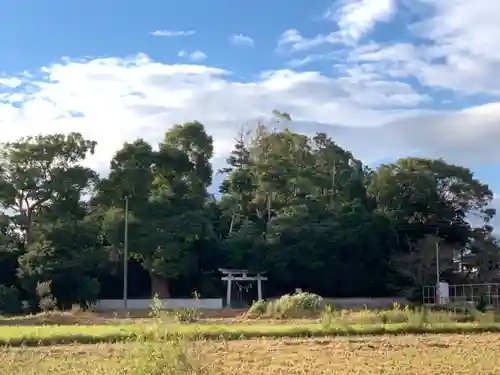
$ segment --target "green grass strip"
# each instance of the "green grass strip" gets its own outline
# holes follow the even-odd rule
[[[334,326],[325,328],[318,324],[290,325],[226,325],[182,325],[150,326],[132,325],[70,326],[5,326],[0,328],[0,346],[45,346],[52,345],[109,343],[140,339],[149,341],[160,340],[182,336],[193,339],[224,340],[238,340],[256,338],[291,338],[314,337],[357,336],[421,334],[470,334],[490,332],[500,332],[500,324],[456,323],[437,324],[414,326],[407,324],[390,324],[384,325],[376,324],[364,325]]]

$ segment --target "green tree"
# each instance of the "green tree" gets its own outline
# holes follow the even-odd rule
[[[23,138],[15,142],[2,144],[0,151],[0,202],[3,208],[12,212],[11,218],[14,224],[22,231],[25,244],[29,244],[32,239],[33,224],[38,213],[47,205],[51,204],[60,195],[79,194],[90,187],[90,182],[96,182],[95,172],[79,164],[87,155],[93,154],[97,142],[86,140],[80,133],[70,133],[69,135],[57,134]]]
[[[242,131],[230,155],[226,160],[228,166],[218,171],[227,175],[226,179],[220,185],[219,190],[222,195],[222,199],[220,203],[224,216],[228,218],[229,224],[228,234],[232,233],[236,226],[241,224],[242,218],[249,214],[250,205],[256,185],[255,176],[253,165],[250,159],[250,153],[245,138],[246,134]]]
[[[428,238],[434,238],[440,242],[441,254],[443,258],[440,262],[442,273],[445,273],[447,268],[453,267],[454,251],[466,248],[473,237],[474,232],[468,220],[472,215],[488,224],[496,212],[488,206],[494,196],[487,185],[475,179],[472,172],[467,168],[450,164],[440,159],[408,158],[398,160],[395,164],[381,165],[372,178],[368,189],[376,204],[378,210],[385,213],[395,222],[400,239],[400,252],[395,259],[400,271],[407,275],[412,274],[411,280],[419,285],[430,281],[435,282],[435,271],[430,269],[435,261],[435,246]]]
[[[131,256],[140,261],[144,268],[150,273],[153,293],[158,293],[161,298],[168,298],[170,294],[169,282],[184,276],[197,274],[198,256],[195,245],[201,240],[213,235],[207,188],[211,184],[212,172],[210,160],[213,153],[213,139],[206,134],[203,124],[196,122],[175,126],[166,133],[164,141],[159,146],[158,151],[153,151],[152,147],[142,140],[124,146],[112,160],[110,177],[103,182],[101,196],[97,201],[107,202],[109,210],[106,220],[106,231],[112,243],[122,246],[123,218],[118,207],[123,207],[123,197],[128,196],[130,210],[129,243]]]
[[[259,123],[249,141],[244,142],[241,136],[228,160],[227,176],[221,187],[221,208],[226,214],[230,235],[222,241],[222,248],[230,267],[269,270],[279,290],[289,291],[298,286],[331,294],[333,282],[345,283],[354,275],[366,275],[377,294],[385,289],[386,274],[390,271],[386,259],[395,245],[394,231],[388,218],[381,214],[371,212],[365,187],[367,175],[361,163],[324,134],[309,137],[292,132],[288,129],[271,131]],[[361,283],[352,280],[350,292],[363,295],[363,290],[352,287]],[[334,291],[339,295],[349,294],[349,288],[343,287]]]
[[[474,215],[488,223],[496,213],[489,206],[494,195],[487,185],[475,179],[472,172],[467,168],[449,164],[440,159],[436,160],[419,158],[399,159],[396,163],[379,167],[370,187],[370,192],[376,199],[379,209],[389,212],[398,221],[425,223],[430,223],[442,221],[458,222],[466,219],[467,215]]]
[[[79,133],[71,133],[67,135],[57,134],[24,138],[15,142],[3,144],[1,149],[0,190],[0,202],[4,209],[4,216],[8,223],[5,227],[4,236],[8,236],[12,239],[16,233],[19,274],[23,286],[32,297],[38,282],[55,279],[56,290],[61,293],[63,302],[81,302],[81,288],[72,288],[65,293],[61,290],[71,285],[84,283],[88,274],[95,274],[92,259],[99,250],[98,230],[87,230],[93,223],[87,219],[87,205],[82,201],[84,194],[91,194],[98,180],[96,173],[80,164],[86,156],[93,153],[96,143],[85,139]]]

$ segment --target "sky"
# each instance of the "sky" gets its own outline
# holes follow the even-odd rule
[[[98,142],[97,152],[86,163],[105,174],[111,158],[124,142],[141,137],[156,144],[173,124],[196,120],[203,122],[215,140],[215,165],[221,165],[241,127],[267,115],[274,109],[290,113],[293,119],[291,129],[308,134],[324,131],[370,166],[405,156],[443,157],[450,162],[467,166],[496,193],[500,193],[500,128],[500,33],[499,26],[500,0],[267,0],[241,1],[219,0],[70,0],[0,0],[0,142],[34,134],[77,131]],[[495,199],[494,205],[500,208],[500,199]]]

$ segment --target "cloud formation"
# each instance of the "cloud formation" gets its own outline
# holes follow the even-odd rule
[[[337,22],[342,36],[347,41],[352,41],[356,42],[373,29],[377,22],[387,22],[392,18],[396,11],[396,0],[340,0],[335,2],[326,12],[326,17]]]
[[[240,34],[234,34],[230,36],[230,42],[235,45],[253,47],[255,43],[254,44],[254,39],[249,36],[244,35]]]
[[[498,28],[498,14],[500,14],[500,2],[496,0],[479,0],[475,1],[455,0],[416,0],[406,3],[405,11],[419,19],[402,28],[394,25],[394,34],[405,34],[406,38],[396,38],[381,42],[371,39],[363,44],[364,39],[381,22],[388,22],[396,15],[398,1],[394,0],[346,0],[338,2],[328,11],[328,15],[333,22],[332,29],[342,37],[344,44],[341,54],[341,60],[381,73],[392,79],[415,79],[425,87],[454,91],[466,96],[482,94],[500,97],[500,76],[496,73],[500,68],[500,52],[497,47],[500,42],[500,28]],[[310,56],[302,57],[302,65],[320,60],[321,56],[312,51]],[[322,40],[323,34],[308,39],[311,45],[316,46],[312,41]],[[295,39],[304,44],[299,38],[300,34],[296,31]]]
[[[175,37],[190,36],[195,34],[195,31],[191,30],[157,30],[152,32],[151,33],[152,36],[163,37]]]
[[[112,154],[126,142],[141,136],[152,143],[162,139],[164,132],[174,124],[195,120],[203,122],[214,137],[216,157],[219,162],[232,148],[235,136],[241,125],[266,115],[277,109],[291,113],[295,130],[309,134],[319,131],[327,132],[342,145],[350,149],[366,162],[412,154],[425,154],[467,164],[500,163],[500,150],[496,144],[500,136],[500,102],[449,113],[418,109],[419,95],[405,86],[382,84],[365,85],[350,79],[328,77],[317,72],[298,72],[291,70],[280,70],[263,73],[255,82],[241,82],[231,79],[231,72],[204,65],[169,65],[151,60],[147,55],[141,54],[128,58],[105,58],[82,61],[68,60],[43,68],[37,78],[15,77],[31,88],[6,94],[0,100],[0,127],[11,130],[0,134],[0,141],[6,141],[28,134],[78,131],[99,142],[97,153],[87,162],[94,168],[105,172]],[[388,101],[397,104],[399,100],[406,108],[386,105]]]
[[[338,44],[342,42],[342,40],[338,32],[333,32],[326,35],[320,34],[314,37],[310,38],[305,37],[301,35],[299,31],[295,29],[289,29],[284,31],[278,40],[278,50],[284,51],[293,52],[307,51],[325,44]]]
[[[194,62],[199,62],[205,60],[208,56],[203,52],[199,50],[193,51],[194,52],[190,52],[183,50],[182,50],[178,52],[178,57],[184,57],[188,59],[189,61]]]

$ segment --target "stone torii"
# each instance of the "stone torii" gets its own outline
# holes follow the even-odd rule
[[[254,272],[255,276],[248,276],[249,271],[240,269],[218,269],[223,275],[221,278],[222,281],[227,281],[226,307],[231,305],[231,301],[232,281],[257,281],[257,288],[258,300],[263,300],[262,285],[262,281],[266,281],[268,277],[262,276],[265,272],[255,273]]]

